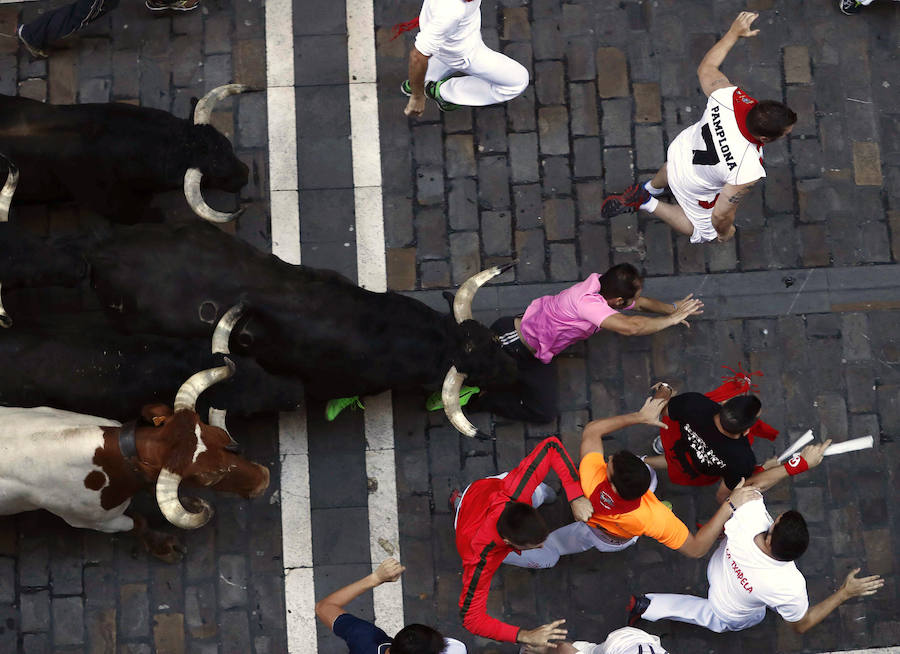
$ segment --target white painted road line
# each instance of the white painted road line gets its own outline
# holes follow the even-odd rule
[[[272,253],[287,262],[297,264],[301,262],[296,114],[295,108],[292,0],[266,0],[266,47],[269,186]],[[317,634],[315,620],[315,594],[311,524],[308,441],[305,406],[296,411],[279,415],[279,448],[281,465],[280,496],[287,638],[290,654],[314,654],[317,650]]]
[[[358,285],[373,291],[382,292],[387,288],[377,95],[373,0],[347,0],[346,7],[348,38],[348,65],[357,257]],[[390,391],[365,399],[366,474],[370,481],[368,500],[368,514],[371,560],[373,567],[389,555],[400,559],[392,403]],[[373,598],[376,624],[388,634],[395,634],[404,626],[402,579],[398,582],[381,585],[375,589]]]

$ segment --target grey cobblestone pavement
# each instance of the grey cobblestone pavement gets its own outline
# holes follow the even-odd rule
[[[900,354],[895,267],[900,261],[900,144],[895,96],[900,85],[897,51],[900,6],[879,0],[857,17],[842,17],[830,1],[750,0],[748,7],[762,11],[760,37],[735,48],[724,69],[753,95],[786,99],[802,117],[793,137],[766,150],[768,178],[739,211],[737,240],[723,246],[694,247],[642,213],[602,221],[597,210],[604,193],[648,176],[661,163],[667,143],[702,109],[694,68],[744,2],[484,0],[484,40],[527,65],[533,85],[510,104],[440,115],[432,104],[421,121],[406,121],[397,87],[405,76],[409,36],[389,42],[390,26],[417,15],[419,1],[378,2],[375,7],[389,287],[440,303],[436,296],[482,266],[519,257],[520,265],[478,296],[481,320],[524,308],[529,300],[622,260],[642,266],[661,295],[698,286],[706,273],[724,273],[719,289],[774,284],[826,267],[854,284],[824,283],[815,302],[788,305],[746,292],[686,330],[626,340],[604,333],[559,359],[565,409],[556,424],[532,426],[475,419],[498,438],[490,444],[460,439],[440,414],[424,414],[420,394],[394,396],[406,618],[431,623],[469,644],[471,652],[514,652],[515,648],[469,637],[457,619],[460,572],[446,500],[449,489],[510,467],[544,434],[558,433],[572,450],[586,420],[639,406],[650,382],[660,378],[702,392],[717,384],[722,366],[743,363],[766,374],[760,382],[767,420],[783,431],[776,444],[758,443],[761,458],[810,426],[820,435],[877,435],[874,453],[842,456],[770,494],[772,510],[796,505],[811,521],[814,544],[801,562],[814,599],[823,597],[852,564],[885,576],[888,585],[874,598],[847,604],[803,639],[773,619],[743,634],[718,636],[685,625],[654,624],[673,652],[807,652],[900,644],[897,580],[899,517],[889,498],[898,485],[897,438],[900,433]],[[213,524],[183,536],[190,552],[182,564],[169,567],[133,550],[131,536],[75,531],[45,513],[0,519],[0,652],[273,653],[286,652],[276,420],[262,419],[229,424],[251,458],[273,470],[269,493],[251,502],[218,496]],[[198,12],[151,17],[139,2],[126,3],[42,61],[30,62],[11,39],[0,39],[0,91],[62,103],[116,100],[188,114],[190,98],[229,80],[265,87],[263,4],[258,0],[205,0]],[[294,0],[301,223],[304,262],[356,275],[350,158],[344,1]],[[502,570],[491,596],[491,613],[527,625],[565,616],[578,638],[598,639],[623,623],[625,597],[634,590],[704,591],[704,563],[681,558],[650,541],[622,554],[570,556],[551,571]],[[321,406],[310,402],[310,475],[316,594],[321,595],[369,571],[362,418],[357,413],[325,424]],[[248,209],[228,230],[267,251],[270,246],[265,97],[253,93],[222,103],[213,118],[252,170],[241,199]],[[711,498],[663,483],[661,492],[690,525],[711,514]],[[65,208],[29,211],[38,231],[77,229],[91,220]],[[16,22],[60,1],[0,6],[0,32],[12,34]],[[610,444],[644,451],[653,434],[632,428]],[[172,218],[185,216],[182,196],[168,193],[158,200]],[[344,644],[320,627],[319,652],[345,652]],[[554,527],[569,518],[561,501],[544,510]],[[226,210],[232,196],[209,194],[210,204]],[[363,617],[372,618],[371,598],[352,606]],[[347,480],[335,488],[335,468]]]
[[[533,85],[509,104],[440,114],[431,102],[421,120],[406,121],[396,83],[405,78],[409,36],[390,42],[390,27],[417,14],[417,1],[377,4],[378,57],[389,284],[441,307],[438,290],[452,287],[478,268],[517,257],[520,264],[499,281],[509,283],[478,298],[482,321],[522,311],[529,301],[618,262],[632,262],[648,274],[648,294],[670,300],[699,287],[711,310],[689,330],[672,329],[652,337],[630,338],[602,333],[558,359],[564,411],[552,425],[526,426],[471,416],[498,440],[491,444],[459,438],[440,415],[422,416],[422,398],[397,398],[395,411],[407,620],[432,620],[479,652],[514,652],[516,648],[471,637],[459,624],[460,565],[446,502],[451,489],[510,468],[545,434],[559,434],[571,452],[577,452],[581,426],[591,419],[638,408],[652,381],[667,380],[680,388],[705,392],[718,385],[723,365],[743,364],[766,373],[760,382],[766,420],[782,431],[776,443],[758,442],[754,449],[762,460],[810,427],[822,438],[876,435],[876,451],[832,459],[812,474],[772,490],[768,501],[773,512],[796,506],[812,523],[812,545],[801,561],[813,601],[825,597],[854,565],[885,576],[887,584],[877,597],[848,604],[803,638],[775,618],[740,634],[720,635],[677,623],[643,624],[675,652],[810,652],[894,645],[900,642],[897,614],[898,514],[889,499],[898,484],[896,437],[900,434],[899,341],[893,326],[898,317],[897,267],[900,253],[897,141],[898,7],[887,2],[851,19],[841,15],[833,3],[762,0],[745,2],[485,0],[482,6],[484,40],[528,67]],[[625,214],[606,221],[598,215],[602,196],[655,173],[673,136],[700,116],[705,102],[694,72],[703,54],[743,8],[761,11],[759,36],[735,46],[722,70],[755,97],[787,101],[801,117],[791,138],[766,148],[767,179],[738,211],[738,238],[724,245],[693,246],[647,214]],[[504,567],[495,578],[488,609],[496,616],[530,627],[564,616],[574,638],[599,640],[624,623],[627,596],[636,591],[705,593],[705,561],[688,560],[647,539],[622,554],[587,553],[563,559],[554,570],[532,571]],[[715,510],[711,495],[664,482],[659,492],[692,527]],[[633,427],[617,435],[608,447],[648,452],[654,431]],[[544,509],[552,528],[572,519],[564,501]],[[817,279],[822,286],[794,296],[789,287],[796,281]],[[822,267],[841,267],[826,284]]]

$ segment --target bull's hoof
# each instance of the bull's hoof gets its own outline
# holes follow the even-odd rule
[[[187,550],[183,544],[173,535],[164,532],[147,529],[142,535],[142,541],[148,552],[157,558],[167,563],[176,563],[181,561]]]

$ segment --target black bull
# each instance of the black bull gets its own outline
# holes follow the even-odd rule
[[[470,318],[458,324],[452,315],[439,313],[416,300],[392,292],[378,293],[362,289],[337,273],[288,264],[202,222],[192,222],[177,226],[149,224],[110,228],[104,235],[70,239],[62,249],[69,255],[55,257],[48,265],[59,273],[60,262],[71,262],[73,284],[83,272],[82,258],[89,264],[91,286],[114,324],[121,332],[186,338],[209,337],[218,318],[233,305],[243,302],[247,312],[232,333],[230,348],[236,354],[252,357],[268,372],[305,379],[309,394],[324,399],[439,384],[452,365],[472,383],[487,388],[510,387],[517,379],[516,365],[489,329]],[[29,285],[26,271],[7,264],[20,249],[19,238],[10,234],[8,224],[0,226],[0,281],[4,285]],[[13,302],[4,289],[4,301],[13,320],[18,321]],[[28,272],[37,275],[42,267],[37,264]]]
[[[41,203],[70,200],[119,222],[134,222],[151,217],[146,207],[152,193],[183,188],[188,169],[198,170],[197,179],[202,178],[204,186],[236,193],[248,182],[248,167],[237,158],[228,139],[207,122],[216,100],[246,88],[231,85],[214,90],[201,101],[194,120],[181,119],[161,110],[118,103],[55,106],[20,97],[0,95],[0,151],[20,169],[21,177],[14,204]],[[198,191],[189,202],[200,217],[218,221],[230,219],[230,214],[218,214],[203,203]]]

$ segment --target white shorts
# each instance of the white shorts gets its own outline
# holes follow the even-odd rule
[[[673,140],[668,149],[666,167],[669,188],[685,215],[694,227],[690,240],[691,243],[701,243],[716,240],[718,234],[712,224],[711,218],[715,201],[719,193],[711,195],[706,189],[698,189],[691,181],[691,146],[688,134],[688,130],[684,130]]]

